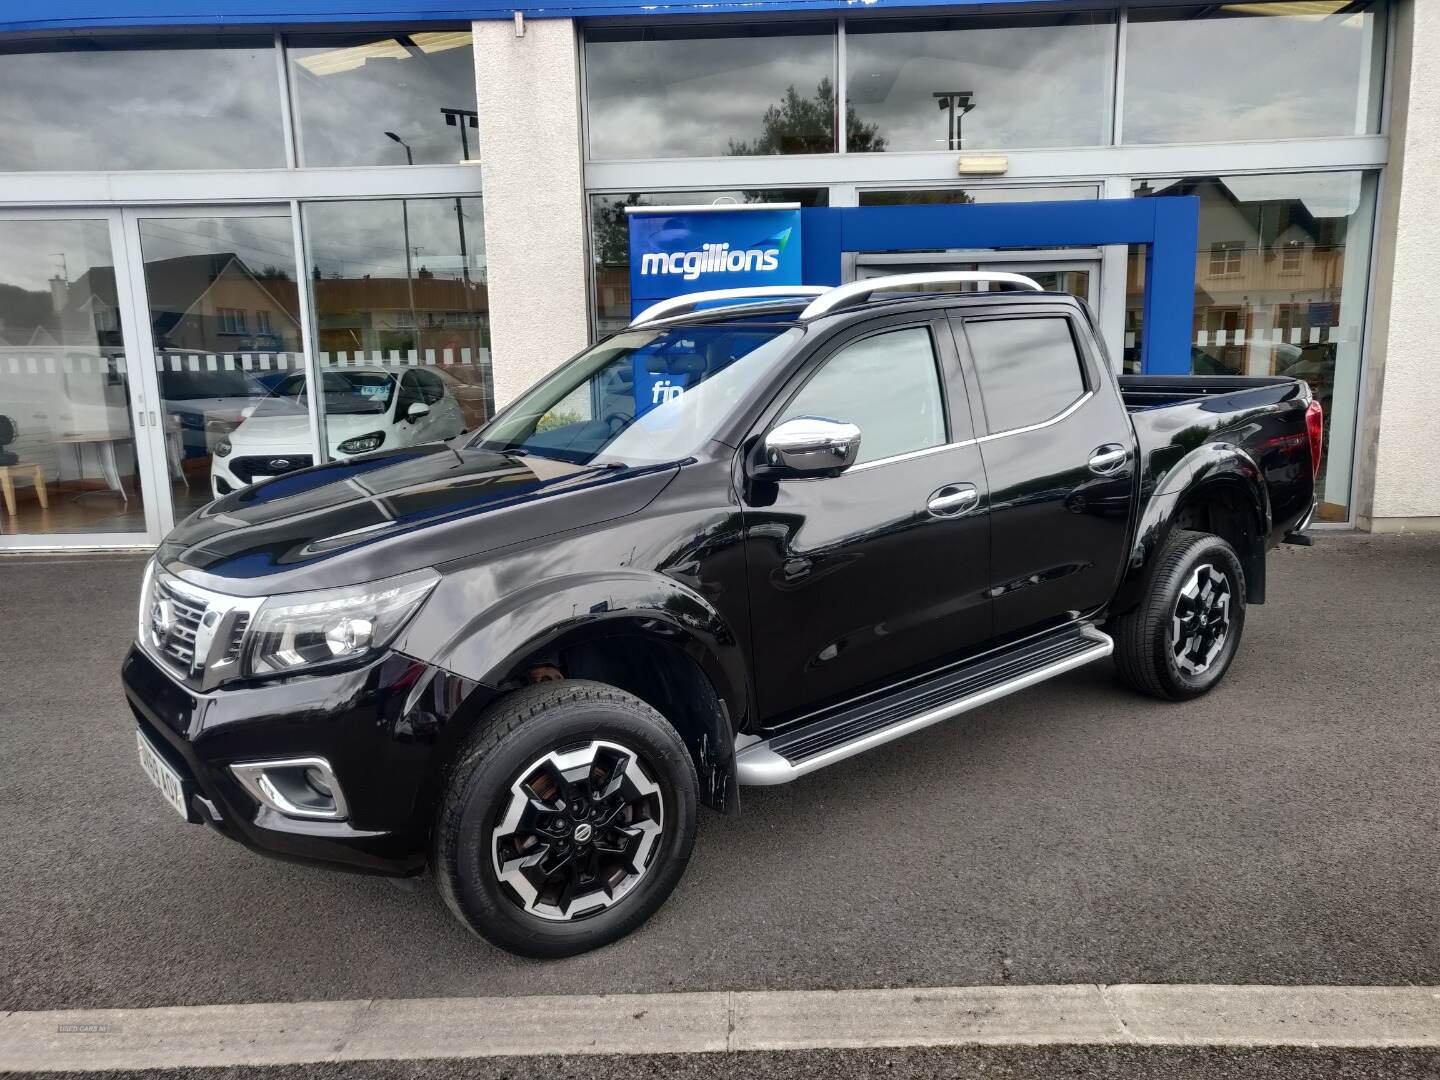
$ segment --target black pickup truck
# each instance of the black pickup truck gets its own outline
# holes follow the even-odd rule
[[[162,542],[145,574],[135,643],[122,666],[144,768],[176,810],[269,855],[399,876],[430,870],[453,911],[471,929],[515,953],[555,957],[594,948],[634,929],[663,903],[688,862],[699,804],[735,814],[743,784],[781,784],[1112,653],[1121,679],[1144,693],[1179,701],[1212,689],[1236,655],[1248,605],[1266,600],[1266,549],[1306,527],[1313,510],[1322,418],[1306,384],[1289,378],[1116,377],[1082,302],[1037,291],[924,292],[911,275],[696,311],[700,298],[669,302],[565,364],[478,431],[450,441],[338,461],[246,487],[195,513]]]

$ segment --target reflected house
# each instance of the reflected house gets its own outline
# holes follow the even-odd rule
[[[1208,374],[1295,375],[1308,379],[1322,399],[1329,397],[1335,347],[1346,342],[1357,345],[1363,313],[1342,306],[1347,218],[1353,207],[1341,214],[1321,214],[1303,198],[1246,200],[1227,179],[1212,177],[1158,185],[1142,184],[1137,195],[1195,195],[1201,200],[1192,355],[1195,371]],[[1128,306],[1138,313],[1144,286],[1144,260],[1131,258],[1127,286]]]

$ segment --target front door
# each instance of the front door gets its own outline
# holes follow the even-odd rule
[[[1097,248],[1078,252],[1060,249],[1047,252],[1014,252],[992,251],[961,253],[898,255],[860,255],[855,275],[858,280],[904,273],[989,270],[1022,274],[1035,280],[1045,291],[1067,293],[1084,300],[1094,308],[1098,303],[1101,259]],[[938,285],[933,288],[945,291],[958,291],[955,285]]]
[[[273,396],[275,388],[293,374],[301,386],[305,378],[297,265],[293,226],[288,205],[250,208],[187,208],[125,211],[128,246],[135,252],[139,349],[159,391],[154,409],[163,456],[164,494],[169,499],[167,527],[240,483],[311,464],[316,446],[309,412],[296,405],[278,423],[273,416],[291,399]],[[263,401],[267,434],[285,424],[282,438],[257,441],[234,435]],[[230,488],[216,481],[230,476]]]
[[[930,666],[983,643],[990,636],[990,603],[986,595],[990,554],[986,480],[949,328],[943,321],[896,316],[863,324],[807,362],[765,428],[804,414],[856,423],[862,433],[858,461],[840,476],[751,484],[744,513],[752,614],[753,665],[761,722],[771,726],[796,720],[808,712]]]

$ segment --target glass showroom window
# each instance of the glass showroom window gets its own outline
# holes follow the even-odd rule
[[[130,390],[134,359],[128,356],[120,334],[114,264],[106,220],[0,220],[0,397],[0,477],[5,489],[5,507],[0,512],[0,534],[111,533],[144,531],[146,525],[131,417]]]
[[[309,166],[452,164],[478,159],[475,72],[470,28],[455,28],[375,35],[297,35],[285,39],[301,164]]]
[[[847,149],[851,152],[945,150],[1097,145],[1110,143],[1115,27],[1111,15],[1081,13],[1064,17],[847,20],[846,28]]]
[[[1347,0],[1318,0],[1308,3],[1206,5],[1130,12],[1128,18],[1122,139],[1127,143],[1199,142],[1355,135],[1378,131],[1383,68],[1384,35],[1380,4]]]
[[[828,189],[796,189],[765,191],[695,191],[615,194],[595,194],[590,196],[591,251],[594,269],[594,330],[597,339],[624,328],[629,323],[631,312],[627,206],[648,206],[726,203],[798,202],[804,206],[824,206],[828,204]]]
[[[41,171],[182,169],[239,169],[285,167],[286,158],[279,85],[272,37],[175,37],[163,39],[72,37],[8,42],[0,52],[0,171]]]
[[[1358,399],[1376,184],[1375,173],[1336,172],[1311,174],[1150,179],[1136,182],[1136,196],[1195,195],[1201,203],[1191,367],[1194,374],[1286,375],[1304,379],[1325,408],[1326,434],[1319,519],[1341,521],[1349,518],[1351,464]],[[1125,371],[1139,371],[1145,249],[1131,249],[1127,287]]]
[[[587,32],[584,50],[589,157],[602,160],[824,153],[836,150],[836,36],[833,24],[796,24],[781,26],[655,27],[594,29]]]
[[[478,197],[312,203],[302,207],[322,391],[319,406],[326,450],[332,458],[444,439],[483,424],[494,411],[491,371],[482,202]],[[307,406],[303,378],[277,387],[275,409],[301,413]]]

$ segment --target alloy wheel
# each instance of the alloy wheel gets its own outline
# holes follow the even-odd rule
[[[1227,576],[1213,564],[1203,562],[1193,570],[1177,598],[1172,617],[1172,645],[1177,666],[1189,675],[1199,675],[1208,670],[1223,648],[1230,629],[1231,587]]]
[[[663,802],[658,785],[650,779],[637,753],[615,742],[597,740],[548,753],[520,772],[492,835],[492,856],[497,876],[519,908],[545,920],[572,921],[603,911],[632,891],[650,868],[651,856],[663,831]]]

